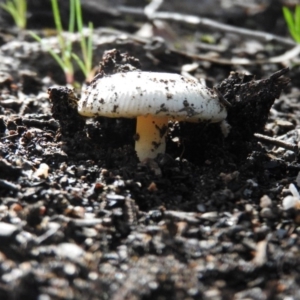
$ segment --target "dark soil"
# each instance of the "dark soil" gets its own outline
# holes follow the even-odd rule
[[[297,56],[277,62],[270,60],[292,49],[293,42],[267,41],[221,30],[197,27],[185,22],[168,21],[150,32],[165,39],[132,36],[147,20],[142,10],[144,1],[115,1],[115,6],[98,1],[102,19],[96,17],[95,1],[83,1],[84,18],[88,21],[90,15],[95,24],[94,65],[99,66],[97,78],[109,73],[137,69],[188,74],[205,81],[208,86],[215,87],[228,111],[229,136],[225,137],[218,124],[195,124],[170,122],[166,153],[158,156],[155,160],[139,161],[134,150],[135,120],[103,118],[86,119],[77,114],[76,103],[81,91],[67,87],[63,73],[47,52],[25,31],[17,34],[8,17],[3,18],[0,38],[0,299],[152,299],[299,299],[300,261],[299,249],[300,197],[297,191],[300,187],[300,168],[298,147],[300,122],[299,63]],[[232,5],[222,9],[218,1],[213,10],[204,4],[198,15],[243,28],[283,35],[281,10],[268,3],[257,4],[253,0],[247,9]],[[44,36],[45,43],[53,43],[44,28],[54,26],[47,18],[40,22],[37,14],[49,15],[47,0],[44,8],[34,1],[28,1],[30,12],[29,27]],[[196,14],[198,6],[192,11],[188,0],[185,8],[179,8],[181,2],[175,1],[172,7],[165,1],[162,11]],[[84,77],[76,68],[75,79],[82,84]],[[231,59],[246,59],[249,63],[230,63]],[[132,6],[140,12],[133,14]],[[80,48],[75,40],[74,49]]]

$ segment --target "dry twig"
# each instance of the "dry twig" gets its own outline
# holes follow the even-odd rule
[[[254,38],[261,41],[266,42],[276,42],[288,46],[294,46],[296,45],[294,41],[283,37],[260,31],[256,31],[248,29],[225,24],[217,21],[212,20],[208,18],[204,18],[192,15],[183,14],[179,13],[167,12],[157,12],[153,9],[151,12],[151,19],[180,22],[185,23],[199,27],[209,28],[218,31],[237,34],[244,37],[249,38]],[[144,16],[149,17],[145,14],[145,10],[137,8],[125,6],[118,6],[118,12],[122,13],[139,16]]]
[[[269,58],[256,60],[252,60],[244,58],[238,58],[226,59],[211,57],[207,55],[201,55],[189,53],[169,48],[170,52],[188,57],[192,59],[200,60],[222,65],[247,65],[273,63],[284,63],[297,57],[300,53],[300,46],[290,39],[260,31],[255,31],[248,29],[229,25],[206,18],[198,17],[198,16],[169,12],[158,12],[159,7],[163,4],[163,0],[154,0],[143,9],[125,6],[119,6],[118,9],[120,13],[130,14],[131,15],[144,16],[149,20],[160,20],[184,23],[198,27],[202,27],[223,32],[237,34],[245,38],[252,38],[265,42],[275,42],[289,47],[293,47],[281,55]],[[130,36],[136,40],[139,39],[139,42],[145,42],[135,36]]]
[[[256,133],[254,135],[256,138],[264,143],[269,144],[286,149],[290,150],[295,152],[298,151],[298,146],[294,144],[286,142],[286,141],[279,140],[275,138],[260,134]]]

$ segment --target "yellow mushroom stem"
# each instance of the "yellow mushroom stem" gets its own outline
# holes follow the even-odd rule
[[[154,158],[160,153],[165,153],[166,146],[165,137],[167,133],[168,125],[168,117],[156,117],[152,115],[142,116],[137,117],[136,136],[135,149],[141,162],[147,158]]]

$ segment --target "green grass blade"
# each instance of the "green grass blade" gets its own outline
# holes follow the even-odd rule
[[[75,28],[75,12],[76,14],[75,8],[76,10],[74,0],[70,0],[70,7],[69,24],[68,31],[70,32],[74,32]]]
[[[297,5],[295,9],[294,19],[295,25],[295,30],[298,34],[300,38],[300,5]]]
[[[20,0],[18,1],[19,3],[19,12],[21,28],[25,29],[26,28],[27,20],[27,1],[25,0]],[[17,0],[16,1],[17,3]]]
[[[58,64],[65,73],[69,73],[70,71],[70,67],[65,64],[65,63],[58,54],[53,51],[50,47],[46,46],[47,51],[48,51],[53,58]],[[30,35],[42,45],[42,40],[38,35],[33,32],[30,32]]]
[[[88,60],[87,59],[87,47],[84,35],[83,34],[83,24],[82,15],[81,4],[80,0],[74,0],[76,4],[76,17],[78,30],[81,36],[80,41],[83,58],[84,61]]]
[[[288,27],[290,33],[293,39],[298,43],[300,43],[300,6],[297,6],[295,12],[293,16],[292,12],[286,7],[283,7],[283,14]]]
[[[27,9],[27,5],[26,0],[7,0],[6,3],[1,3],[0,6],[2,8],[9,13],[12,17],[15,23],[19,28],[24,29],[26,26],[27,18],[26,20]]]
[[[20,23],[23,23],[26,18],[26,8],[27,10],[26,0],[14,0],[14,4],[17,14],[18,14]]]
[[[287,7],[283,7],[283,13],[284,17],[290,31],[293,27],[294,29],[294,21],[292,13]]]
[[[16,25],[18,25],[18,16],[14,6],[12,2],[8,2],[5,4],[1,4],[1,7],[9,13],[12,17]]]
[[[66,49],[65,48],[65,43],[62,35],[63,31],[63,29],[61,21],[60,13],[57,0],[51,0],[53,14],[55,25],[57,31],[59,43],[62,50]]]
[[[81,5],[81,1],[79,0],[73,0],[75,1],[76,9],[76,15],[77,21],[78,31],[81,32],[83,28],[82,14]]]
[[[92,68],[93,48],[93,25],[90,21],[88,25],[89,31],[87,37],[84,36],[83,27],[83,22],[82,15],[81,4],[80,0],[69,0],[70,7],[70,11],[68,29],[69,33],[75,32],[76,24],[80,35],[80,42],[82,54],[82,59],[72,51],[72,40],[63,38],[63,30],[60,13],[57,0],[51,0],[53,14],[54,16],[54,20],[57,31],[58,39],[61,53],[59,55],[53,51],[50,47],[47,47],[47,50],[50,54],[64,71],[66,76],[67,82],[71,83],[74,79],[74,70],[72,62],[73,58],[87,79],[89,75],[90,76]],[[34,38],[42,44],[42,40],[39,36],[32,32],[31,34],[33,38]]]
[[[60,15],[60,13],[57,0],[51,0],[53,16],[54,18],[56,30],[59,32],[61,32],[63,31]]]
[[[92,62],[93,50],[92,46],[93,38],[92,40],[93,30],[93,25],[90,21],[89,24],[89,32],[87,37],[84,36],[83,27],[82,11],[81,6],[81,1],[79,0],[74,0],[76,4],[76,16],[78,31],[80,34],[80,42],[82,54],[82,59],[81,59],[76,55],[72,57],[76,60],[76,61],[82,70],[86,77],[90,76],[91,71],[92,67]]]
[[[7,4],[2,3],[0,4],[3,9],[7,11],[7,12],[11,14],[12,12],[13,10],[14,12],[14,7],[12,3],[10,2],[6,3]]]
[[[69,22],[68,27],[68,31],[69,33],[73,33],[75,29],[75,7],[74,0],[70,0],[69,2],[70,8]],[[67,56],[69,60],[71,59],[72,45],[72,41],[69,39],[67,39],[66,45],[66,49],[64,50],[68,53],[66,53],[66,58]]]
[[[297,39],[297,34],[295,30],[293,29],[295,28],[289,28],[289,32],[292,37],[296,42]]]
[[[74,53],[72,53],[72,56],[77,63],[80,68],[87,79],[88,74],[87,73],[86,67],[83,61]]]

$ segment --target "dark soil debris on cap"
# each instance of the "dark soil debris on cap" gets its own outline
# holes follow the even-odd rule
[[[141,65],[138,59],[126,53],[121,53],[116,49],[111,49],[113,50],[106,51],[104,54],[99,66],[99,73],[108,75],[111,74],[131,71],[141,69]]]

